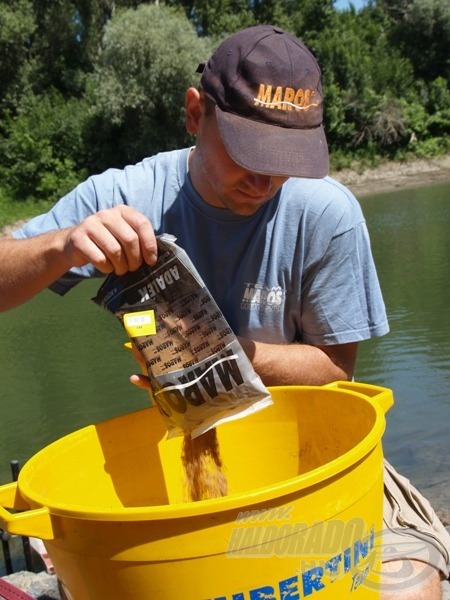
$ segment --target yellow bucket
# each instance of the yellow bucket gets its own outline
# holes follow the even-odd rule
[[[229,490],[228,497],[186,503],[181,459],[181,437],[167,440],[165,426],[156,408],[149,408],[83,428],[44,448],[24,465],[17,482],[0,486],[0,526],[9,532],[43,539],[69,600],[259,600],[298,600],[313,594],[319,599],[378,599],[378,535],[382,527],[382,436],[385,426],[385,413],[393,403],[391,390],[365,384],[338,382],[322,387],[272,387],[274,405],[252,416],[219,426],[218,437]]]

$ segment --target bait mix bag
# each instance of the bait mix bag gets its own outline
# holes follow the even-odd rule
[[[107,276],[93,301],[116,316],[120,321],[144,360],[147,368],[153,398],[165,420],[169,437],[189,434],[192,439],[224,422],[250,414],[272,404],[270,394],[255,371],[239,342],[186,253],[176,244],[173,236],[165,234],[158,237],[158,260],[154,266],[143,264],[138,270],[119,276],[112,273]]]

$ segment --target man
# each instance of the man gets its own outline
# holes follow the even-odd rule
[[[322,94],[320,70],[313,56],[296,38],[274,26],[259,26],[240,31],[222,43],[206,65],[201,65],[200,89],[190,88],[186,94],[186,127],[197,138],[195,147],[157,155],[122,171],[111,170],[87,180],[66,196],[48,214],[37,217],[1,244],[0,294],[2,310],[20,304],[48,286],[62,295],[83,278],[115,271],[118,275],[136,269],[144,261],[151,265],[156,261],[155,234],[172,233],[192,260],[266,385],[323,384],[337,379],[352,379],[359,341],[388,333],[387,319],[372,258],[367,230],[359,205],[350,192],[328,176],[328,151],[322,124]],[[440,598],[440,577],[447,577],[449,538],[425,500],[388,466],[386,472],[386,526],[393,530],[384,542],[393,550],[385,567],[394,591],[385,591],[384,599]],[[420,546],[410,561],[399,540],[411,539],[412,534]],[[145,387],[145,377],[136,375],[132,382]]]

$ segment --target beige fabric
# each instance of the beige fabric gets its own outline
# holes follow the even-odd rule
[[[438,518],[430,504],[410,482],[409,480],[399,474],[386,460],[384,466],[384,520],[382,562],[403,559],[418,560],[427,563],[439,570],[445,578],[449,578],[450,546],[450,536],[445,527]]]

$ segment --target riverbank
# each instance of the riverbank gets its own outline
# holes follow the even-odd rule
[[[450,154],[443,157],[431,159],[418,159],[402,162],[386,162],[373,169],[367,169],[360,171],[353,169],[345,169],[332,173],[333,177],[345,185],[358,197],[379,194],[398,190],[431,185],[435,183],[450,181]]]

